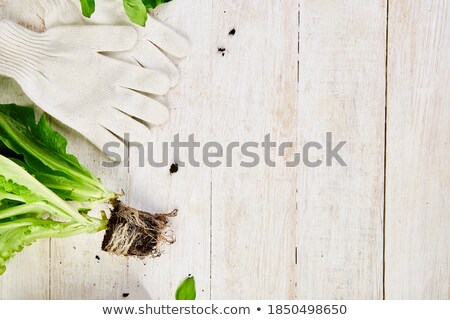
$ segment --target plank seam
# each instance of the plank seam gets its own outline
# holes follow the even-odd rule
[[[211,173],[210,190],[210,270],[209,281],[209,291],[210,301],[212,298],[212,264],[213,252],[212,254],[213,248],[212,242],[213,220],[213,188],[212,175]]]
[[[295,268],[296,272],[294,274],[295,287],[294,296],[295,299],[298,299],[299,294],[298,292],[297,285],[299,276],[297,271],[299,267],[298,264],[299,263],[298,258],[298,230],[299,222],[298,199],[298,185],[296,185],[295,204],[295,218],[296,232],[295,263]],[[297,85],[296,104],[298,107],[298,102],[300,91],[299,84],[300,86],[300,43],[301,21],[301,0],[297,3]],[[299,139],[298,135],[299,133],[297,125],[296,128],[296,142],[298,143]],[[298,184],[299,175],[298,177],[299,172],[297,168],[296,173],[296,180]],[[297,124],[298,122],[298,111],[296,111]]]
[[[52,300],[52,294],[51,290],[52,284],[52,271],[51,273],[52,265],[52,239],[50,238],[48,242],[49,248],[49,255],[48,257],[49,261],[48,270],[49,274],[48,283],[48,300]]]
[[[386,190],[387,174],[386,176],[387,168],[387,127],[388,105],[388,59],[389,49],[388,45],[389,35],[389,0],[387,0],[386,7],[386,16],[385,45],[386,49],[385,58],[385,108],[384,141],[384,161],[383,168],[384,172],[383,191],[383,273],[382,275],[383,287],[382,297],[384,301],[386,298],[386,240]]]

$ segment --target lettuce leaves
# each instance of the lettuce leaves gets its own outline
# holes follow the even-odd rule
[[[108,222],[106,218],[100,219],[90,217],[79,212],[41,183],[19,165],[0,154],[0,271],[0,275],[4,273],[6,269],[5,263],[26,246],[39,239],[44,238],[67,237],[83,233],[93,233],[105,229]],[[47,219],[44,214],[48,215]]]
[[[34,109],[11,104],[9,105],[0,105],[0,141],[10,154],[9,158],[24,168],[42,183],[63,199],[68,201],[89,202],[104,202],[118,196],[107,190],[97,177],[80,164],[76,157],[66,152],[67,140],[57,132],[52,129],[48,123],[44,114],[36,124]]]
[[[118,195],[109,191],[101,184],[100,180],[79,163],[75,156],[66,153],[67,140],[49,126],[45,115],[36,123],[34,109],[12,105],[0,105],[0,275],[6,270],[5,263],[26,246],[41,238],[69,237],[77,234],[97,232],[106,229],[108,222],[105,216],[100,219],[91,217],[84,213],[86,209],[85,203],[92,207],[101,202],[116,199]],[[72,206],[66,201],[75,201],[77,205]]]

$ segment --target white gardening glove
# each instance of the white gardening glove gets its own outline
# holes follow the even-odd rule
[[[147,127],[135,118],[153,124],[161,124],[169,117],[167,108],[145,94],[165,95],[169,89],[170,81],[166,75],[105,56],[98,52],[113,52],[133,49],[137,40],[137,34],[133,28],[125,26],[65,26],[54,28],[43,33],[35,33],[12,22],[4,20],[0,22],[0,74],[11,77],[16,80],[30,99],[53,117],[82,134],[101,150],[106,142],[122,142],[115,136],[122,137],[129,132],[131,140],[142,141],[148,139],[149,131]]]
[[[125,12],[123,5],[123,0],[95,0],[96,9],[91,18],[86,18],[81,14],[80,0],[39,0],[44,10],[43,19],[47,29],[62,25],[73,24],[106,25],[128,25],[134,27],[138,34],[138,41],[136,46],[129,51],[109,54],[109,56],[128,62],[138,64],[148,69],[159,71],[168,75],[171,81],[171,86],[173,86],[179,81],[179,73],[176,67],[171,61],[163,52],[172,56],[179,58],[186,57],[189,46],[187,40],[157,20],[148,15],[148,19],[145,27],[141,27],[131,22]]]

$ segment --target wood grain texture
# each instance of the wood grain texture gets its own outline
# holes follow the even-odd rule
[[[315,1],[300,1],[300,33],[298,119],[297,125],[298,143],[302,145],[309,141],[318,141],[325,147],[326,132],[332,132],[334,146],[341,140],[348,141],[340,153],[347,166],[340,166],[335,160],[331,167],[325,166],[325,152],[313,152],[314,160],[323,160],[324,164],[315,168],[301,166],[298,178],[298,234],[297,299],[381,299],[383,287],[383,183],[385,72],[386,1]]]
[[[242,143],[253,141],[261,144],[266,134],[271,134],[272,142],[295,142],[296,126],[296,82],[297,28],[297,1],[277,1],[263,6],[260,1],[249,1],[214,1],[214,37],[211,50],[215,50],[215,58],[212,65],[213,75],[211,83],[213,116],[212,121],[213,133],[212,137],[224,146],[234,141]],[[278,164],[274,169],[265,165],[261,148],[257,152],[261,158],[260,164],[253,168],[244,168],[239,165],[240,160],[251,161],[237,149],[233,154],[233,164],[228,168],[224,162],[220,167],[212,169],[212,266],[211,281],[212,299],[289,299],[295,297],[295,237],[296,209],[295,204],[296,168],[286,168],[282,157],[276,157],[277,153],[272,148],[272,158]],[[233,28],[237,31],[233,37],[228,34]],[[226,51],[220,52],[220,47]]]
[[[411,2],[391,1],[389,10],[388,103],[387,177],[386,204],[386,299],[450,299],[450,172],[449,168],[450,148],[450,59],[450,5],[448,1],[417,1]]]
[[[197,299],[209,299],[210,295],[210,188],[211,172],[205,167],[196,168],[188,164],[183,167],[179,161],[179,171],[170,175],[169,168],[175,161],[173,152],[169,145],[169,164],[161,168],[151,167],[146,160],[144,166],[139,165],[138,150],[134,150],[131,161],[130,172],[130,204],[144,210],[152,212],[167,212],[177,208],[179,212],[178,216],[172,219],[173,223],[171,228],[176,236],[176,244],[163,247],[164,252],[161,257],[144,261],[129,259],[129,286],[130,298],[174,299],[176,290],[180,283],[191,273],[195,278],[197,289]],[[207,0],[193,0],[176,2],[157,10],[157,18],[181,33],[189,39],[191,48],[188,57],[180,61],[178,65],[181,76],[180,82],[166,98],[165,103],[170,107],[171,113],[169,122],[163,126],[153,128],[150,140],[153,144],[153,157],[155,161],[162,161],[162,144],[172,142],[178,133],[181,141],[187,141],[189,135],[194,134],[197,141],[203,141],[210,136],[211,101],[210,88],[211,70],[210,65],[213,55],[211,45],[212,3]],[[180,152],[180,160],[187,163],[187,153],[184,147]],[[197,151],[195,157],[200,158]]]

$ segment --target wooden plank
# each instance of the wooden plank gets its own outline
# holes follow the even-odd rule
[[[222,143],[224,150],[230,142],[244,143],[253,141],[261,144],[266,134],[271,134],[272,142],[295,142],[296,129],[297,1],[277,1],[269,3],[258,1],[229,1],[214,2],[214,37],[211,50],[216,54],[212,64],[213,75],[210,86],[213,100],[208,104],[213,109],[212,128],[212,138]],[[295,204],[296,168],[285,168],[284,158],[276,157],[272,151],[272,160],[277,159],[275,169],[266,166],[262,157],[260,164],[253,168],[244,168],[239,165],[240,160],[251,161],[238,150],[233,153],[233,164],[228,168],[224,162],[220,167],[212,169],[212,245],[211,298],[216,299],[287,299],[295,297],[295,233],[296,211]],[[257,155],[265,157],[260,148]],[[234,28],[235,35],[228,34]]]
[[[127,291],[128,281],[128,266],[126,258],[113,256],[100,250],[104,232],[94,234],[82,235],[65,239],[55,239],[51,240],[50,299],[121,299],[123,293]],[[114,168],[105,168],[100,164],[107,159],[92,145],[79,134],[53,120],[52,125],[69,140],[68,151],[75,154],[81,163],[98,176],[108,189],[118,192],[123,191],[128,195],[128,170],[122,166]],[[123,200],[128,203],[128,197],[124,196]]]
[[[179,134],[181,141],[187,141],[189,134],[195,134],[196,141],[203,141],[210,136],[211,100],[211,62],[214,57],[211,47],[212,3],[207,0],[192,0],[190,1],[176,1],[160,8],[157,12],[157,18],[176,30],[189,39],[191,47],[188,57],[179,62],[180,82],[168,95],[165,100],[171,110],[170,121],[163,126],[153,128],[150,139],[154,144],[154,161],[162,161],[162,143],[169,142],[169,165],[161,168],[151,167],[146,160],[144,166],[139,166],[138,150],[134,150],[131,161],[129,198],[132,205],[149,212],[167,212],[175,208],[179,209],[179,215],[172,219],[173,223],[171,227],[176,237],[176,243],[170,246],[163,246],[164,253],[160,258],[143,260],[129,259],[129,298],[173,299],[178,286],[190,273],[195,277],[197,288],[197,299],[208,299],[210,295],[209,285],[210,279],[210,194],[211,173],[209,169],[204,167],[196,168],[187,164],[171,175],[168,169],[175,159],[170,144],[174,139],[174,135]],[[186,150],[180,150],[180,161],[188,162]]]
[[[49,263],[50,259],[49,254],[49,240],[39,240],[30,247],[26,247],[11,260],[7,264],[7,270],[0,278],[0,299],[48,299],[49,295]],[[0,103],[15,103],[25,105],[32,105],[31,101],[27,98],[18,85],[12,80],[6,78],[0,77],[0,86],[1,90],[0,97]]]
[[[347,141],[340,154],[348,166],[340,166],[336,162],[330,167],[323,164],[315,169],[301,165],[298,180],[298,234],[297,299],[381,299],[383,286],[383,186],[385,71],[386,1],[324,1],[306,0],[300,2],[300,45],[299,64],[298,141],[301,146],[309,141],[317,141],[325,147],[325,132],[332,132],[334,146],[341,140]],[[314,160],[325,160],[324,152],[314,152]]]
[[[388,99],[386,213],[386,299],[450,299],[450,173],[449,169],[450,147],[449,125],[450,121],[450,61],[450,5],[448,1],[416,1],[412,2],[390,1],[389,18]]]

